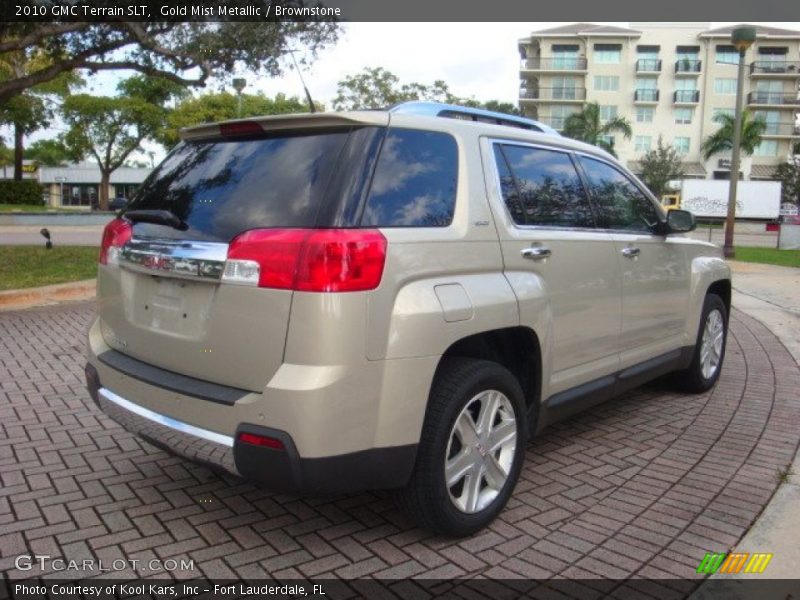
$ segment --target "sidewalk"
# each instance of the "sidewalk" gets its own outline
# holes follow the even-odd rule
[[[774,554],[764,574],[714,575],[691,596],[691,600],[707,600],[723,597],[729,600],[741,600],[752,597],[753,587],[747,587],[743,580],[757,578],[781,579],[786,581],[778,582],[769,590],[787,598],[797,593],[800,570],[800,515],[796,509],[800,504],[800,453],[793,461],[787,481],[779,486],[770,502],[742,540],[734,547],[737,552]],[[731,261],[733,276],[733,306],[762,322],[776,335],[800,365],[800,269]]]

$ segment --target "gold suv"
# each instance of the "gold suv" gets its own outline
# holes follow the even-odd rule
[[[130,431],[188,458],[212,464],[272,489],[308,494],[330,494],[382,488],[397,488],[400,502],[422,526],[449,535],[467,535],[485,526],[502,510],[517,481],[529,437],[553,422],[668,372],[682,388],[696,393],[714,386],[723,363],[731,291],[730,271],[717,248],[683,235],[695,226],[691,213],[675,210],[665,213],[650,192],[615,159],[598,148],[567,139],[538,122],[502,114],[431,103],[409,103],[384,111],[279,116],[192,127],[103,234],[98,280],[97,316],[88,333],[87,386],[103,411]]]

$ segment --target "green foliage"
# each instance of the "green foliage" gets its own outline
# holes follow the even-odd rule
[[[639,161],[640,167],[640,178],[655,196],[659,199],[668,192],[668,182],[677,179],[681,179],[684,175],[681,156],[673,146],[664,144],[663,139],[659,136],[656,147],[647,152]]]
[[[236,95],[226,92],[212,93],[184,99],[167,115],[164,127],[160,128],[154,138],[167,148],[174,146],[179,140],[179,129],[201,124],[238,118],[238,99]],[[242,106],[241,117],[247,117],[293,113],[309,112],[307,104],[296,97],[289,97],[278,93],[273,99],[261,94],[242,94]]]
[[[38,164],[48,166],[60,166],[70,161],[70,154],[62,140],[54,139],[44,139],[31,143],[25,150],[25,158],[36,161]]]
[[[446,103],[500,112],[520,116],[521,112],[514,104],[491,100],[485,102],[472,98],[461,98],[451,93],[447,84],[441,80],[437,80],[430,84],[424,84],[416,82],[402,83],[396,75],[381,67],[366,68],[359,74],[348,76],[337,84],[337,95],[333,102],[334,110],[357,110],[386,108],[403,102],[420,100]]]
[[[25,204],[40,205],[44,205],[43,194],[43,190],[39,183],[33,180],[23,180],[19,181],[9,180],[0,180],[0,204],[11,204],[20,205]]]
[[[118,84],[119,91],[127,95],[113,97],[95,96],[84,94],[70,96],[65,100],[62,110],[62,117],[68,129],[62,138],[71,158],[76,161],[88,155],[96,160],[101,172],[101,183],[98,197],[101,209],[108,209],[108,183],[112,172],[121,166],[132,153],[139,150],[144,139],[157,137],[168,112],[167,104],[173,95],[180,93],[181,88],[158,81],[149,81],[144,76],[135,76]]]
[[[613,145],[605,140],[604,136],[620,133],[628,140],[632,135],[631,123],[625,118],[619,116],[604,122],[600,117],[600,105],[594,101],[586,104],[582,111],[569,115],[565,121],[563,134],[568,137],[588,143],[602,148],[616,157]]]
[[[163,21],[135,22],[112,20],[101,22],[71,22],[55,21],[47,23],[17,22],[0,24],[0,57],[9,52],[40,53],[52,66],[39,68],[0,81],[0,103],[36,85],[51,81],[63,73],[84,69],[93,72],[104,70],[132,70],[148,76],[160,76],[185,86],[203,86],[210,77],[229,80],[237,70],[245,70],[261,76],[275,76],[281,73],[280,59],[291,48],[304,48],[313,56],[323,47],[337,40],[339,23],[312,19],[298,21],[252,21],[167,22]],[[225,5],[229,8],[250,6],[250,0],[226,0]],[[196,0],[195,5],[218,6],[217,0]]]
[[[790,162],[783,163],[778,166],[773,176],[782,183],[782,202],[794,203],[800,208],[800,157],[796,156],[792,156]]]
[[[414,100],[425,100],[441,102],[450,102],[456,98],[450,93],[447,84],[439,79],[430,85],[415,82],[402,84],[397,76],[382,67],[376,68],[366,68],[359,74],[347,76],[337,84],[337,95],[333,102],[333,107],[337,110],[356,110],[386,108],[399,103]]]
[[[735,116],[724,113],[719,113],[712,120],[721,125],[719,129],[704,140],[701,145],[701,150],[706,161],[714,154],[732,151],[735,128]],[[762,135],[766,128],[766,121],[760,117],[754,117],[753,113],[745,109],[742,114],[742,121],[740,151],[747,155],[752,155],[756,148],[760,144]]]

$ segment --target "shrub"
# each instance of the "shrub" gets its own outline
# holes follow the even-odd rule
[[[43,188],[38,182],[31,180],[13,181],[15,180],[4,180],[0,182],[0,204],[16,204],[39,205],[44,205],[43,192]]]

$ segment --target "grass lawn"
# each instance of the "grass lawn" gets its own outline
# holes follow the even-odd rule
[[[50,251],[41,246],[0,246],[0,291],[14,289],[34,287],[90,279],[96,276],[99,251],[98,247],[56,246]]]
[[[89,211],[75,207],[62,207],[54,208],[50,206],[23,204],[0,204],[0,213],[21,212],[34,212],[38,213],[49,212],[85,212],[89,215]]]
[[[735,249],[735,260],[747,262],[759,263],[800,268],[800,250],[789,250],[779,249],[737,246]]]

